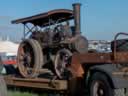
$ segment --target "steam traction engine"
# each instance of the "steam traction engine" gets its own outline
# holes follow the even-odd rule
[[[19,70],[23,77],[36,77],[43,72],[47,70],[47,71],[51,71],[52,74],[56,75],[57,78],[61,79],[65,78],[66,75],[69,71],[68,67],[71,62],[71,57],[73,52],[83,53],[87,52],[88,43],[85,37],[84,37],[79,33],[81,33],[80,28],[80,4],[73,4],[73,12],[72,10],[64,9],[60,9],[54,10],[44,13],[29,17],[13,21],[11,22],[16,24],[21,23],[24,25],[24,36],[23,40],[20,44],[18,51],[18,66]],[[69,23],[73,23],[70,21],[72,20],[74,21],[74,25]]]
[[[73,4],[73,10],[63,9],[54,10],[44,13],[29,17],[13,21],[11,22],[16,24],[21,23],[24,25],[24,36],[23,40],[20,44],[18,51],[18,68],[23,78],[12,78],[12,83],[10,78],[6,80],[7,84],[14,85],[24,86],[28,87],[45,88],[50,88],[52,89],[55,87],[51,86],[49,87],[49,81],[51,84],[51,80],[43,80],[45,78],[34,78],[39,77],[44,73],[48,73],[53,76],[52,80],[65,81],[69,83],[59,83],[68,86],[68,88],[63,86],[66,91],[69,87],[69,96],[85,96],[85,89],[90,93],[90,96],[124,96],[124,88],[128,88],[128,81],[127,77],[128,67],[128,39],[121,39],[117,40],[117,37],[121,35],[128,35],[127,33],[118,33],[115,37],[114,41],[111,42],[111,46],[112,52],[105,52],[89,51],[88,48],[88,42],[86,38],[81,35],[80,24],[80,4],[76,3],[78,4]],[[44,86],[44,84],[47,81],[47,87]],[[57,80],[61,78],[63,80]]]

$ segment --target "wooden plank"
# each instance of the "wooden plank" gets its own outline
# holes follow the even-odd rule
[[[27,87],[36,88],[40,88],[50,90],[67,90],[68,86],[67,88],[68,85],[66,80],[57,80],[51,81],[50,79],[38,78],[30,78],[32,79],[28,78],[18,78],[9,76],[5,76],[5,80],[7,84],[7,85],[18,86]]]
[[[118,63],[128,63],[128,52],[117,52],[115,57],[115,61]]]

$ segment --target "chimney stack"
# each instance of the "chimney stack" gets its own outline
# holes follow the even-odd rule
[[[75,31],[75,35],[82,33],[81,32],[81,27],[80,29],[81,25],[80,27],[81,22],[80,17],[80,10],[81,4],[80,3],[76,3],[74,4],[73,5],[73,11],[74,17]]]

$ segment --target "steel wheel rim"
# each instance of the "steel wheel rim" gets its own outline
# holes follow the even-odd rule
[[[97,80],[94,84],[93,89],[92,96],[107,96],[105,95],[106,93],[104,88],[104,84],[102,82],[98,81]]]
[[[68,50],[60,50],[57,54],[55,60],[55,71],[58,77],[61,79],[64,77],[62,76],[65,70],[65,68],[66,70],[69,64],[68,60],[72,55],[72,53]]]
[[[34,54],[33,53],[34,49],[33,51],[30,44],[28,48],[28,46],[25,46],[28,44],[23,42],[19,47],[18,54],[18,58],[17,62],[18,60],[18,65],[21,72],[24,76],[31,75],[33,72],[32,67],[33,67],[35,66],[30,64],[32,64],[33,61],[34,63]],[[31,47],[31,51],[30,49]]]

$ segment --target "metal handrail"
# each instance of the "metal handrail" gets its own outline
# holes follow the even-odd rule
[[[128,35],[128,33],[122,32],[120,32],[116,34],[114,38],[114,60],[116,60],[116,58],[117,54],[116,56],[117,52],[116,50],[117,50],[116,46],[117,44],[116,39],[117,41],[117,37],[119,37],[121,35]]]

